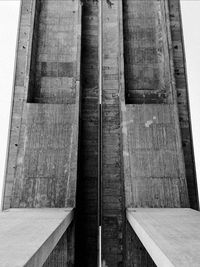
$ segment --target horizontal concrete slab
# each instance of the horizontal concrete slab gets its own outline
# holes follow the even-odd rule
[[[73,209],[41,208],[39,209],[36,208],[32,209],[10,209],[0,212],[0,267],[20,267],[24,266],[41,267],[73,219]]]
[[[173,266],[182,267],[186,267],[190,266],[195,267],[200,266],[200,212],[191,209],[175,208],[170,209],[166,208],[158,209],[154,208],[148,209],[145,208],[141,209],[127,209],[127,218],[133,229],[158,267],[169,267]]]

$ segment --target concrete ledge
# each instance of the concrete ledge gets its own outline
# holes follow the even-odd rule
[[[20,267],[24,266],[39,267],[43,265],[47,258],[62,236],[73,219],[73,209],[42,208],[38,209],[36,208],[30,209],[11,209],[0,212],[0,267]]]
[[[191,209],[175,208],[170,209],[166,208],[158,209],[160,208],[150,208],[148,209],[144,208],[142,209],[127,209],[127,218],[133,229],[158,267],[169,267],[173,266],[182,267],[186,267],[190,266],[195,267],[200,266],[200,212]]]

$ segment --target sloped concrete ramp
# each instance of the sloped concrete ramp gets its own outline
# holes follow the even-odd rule
[[[127,218],[133,229],[158,267],[186,267],[191,266],[195,267],[200,266],[200,212],[191,209],[171,208],[172,209],[165,208],[161,209],[157,208],[153,209],[144,208],[142,209],[127,209]]]
[[[18,267],[27,266],[38,267],[42,266],[53,249],[70,224],[73,218],[73,209],[51,208],[45,208],[39,209],[36,208],[32,209],[11,209],[0,212],[0,267]]]

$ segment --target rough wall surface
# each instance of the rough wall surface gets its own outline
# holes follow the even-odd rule
[[[181,143],[180,129],[178,117],[176,91],[174,80],[173,65],[171,54],[171,37],[169,31],[167,31],[168,53],[168,72],[172,74],[169,77],[172,90],[172,97],[171,104],[129,104],[123,107],[123,121],[124,159],[125,180],[126,188],[126,205],[133,207],[140,205],[142,207],[146,206],[153,207],[159,206],[168,207],[185,207],[189,206],[185,173],[185,168]],[[162,2],[165,3],[163,16],[167,17],[169,15],[167,2]],[[158,55],[160,52],[159,45],[155,40],[154,44]],[[130,20],[128,24],[129,30],[131,30],[131,25],[134,24],[134,20]],[[169,17],[165,23],[166,30],[169,29]],[[134,48],[128,57],[135,58]],[[163,31],[160,31],[160,40],[167,39],[162,37]],[[144,36],[148,36],[148,32],[143,29]],[[129,13],[133,10],[131,5],[129,7]],[[170,193],[168,195],[166,189],[167,187]],[[145,52],[141,56],[146,57]],[[127,70],[125,61],[125,72]],[[143,66],[141,68],[145,69],[147,67]],[[153,200],[149,202],[149,197]],[[152,0],[152,4],[156,1]],[[145,8],[143,12],[145,15]]]
[[[39,208],[46,207],[74,207],[76,199],[77,162],[78,146],[79,118],[80,66],[81,9],[79,1],[64,0],[60,1],[48,0],[22,0],[17,57],[16,72],[8,154],[3,209],[14,207],[18,208],[25,207]],[[74,233],[70,227],[59,242],[57,246],[48,259],[47,266],[72,266],[74,262],[72,246],[74,247],[73,241]],[[66,247],[69,252],[66,256]]]
[[[15,207],[52,207],[75,206],[75,193],[77,169],[78,129],[79,101],[80,45],[80,13],[78,1],[62,1],[62,8],[59,15],[58,2],[47,0],[41,1],[30,0],[28,1],[22,1],[22,6],[19,37],[13,107],[13,113],[11,124],[10,141],[8,155],[8,162],[6,172],[6,180],[4,196],[4,208]],[[61,61],[65,60],[66,68],[57,69],[56,74],[52,68],[40,72],[40,81],[48,79],[50,92],[55,85],[54,98],[60,98],[60,88],[58,88],[58,84],[62,85],[71,104],[67,103],[58,104],[57,101],[53,104],[33,103],[27,103],[29,91],[33,91],[32,96],[37,92],[37,84],[33,82],[35,72],[32,68],[32,63],[33,59],[36,55],[43,60],[46,65],[51,64],[53,56],[58,68]],[[67,20],[69,26],[67,32],[72,38],[64,39],[61,33],[57,28],[57,21],[61,18]],[[68,53],[73,59],[73,67],[69,71],[68,64],[72,59],[67,57]],[[70,47],[65,57],[59,57],[63,52],[65,47]],[[54,7],[57,11],[50,25],[49,23]],[[59,47],[59,52],[54,54],[54,47]],[[41,36],[41,28],[45,28],[45,34]],[[39,19],[39,24],[34,24],[34,19]],[[38,29],[34,27],[39,27],[39,36],[35,33]],[[40,41],[43,37],[47,37],[45,42]],[[67,94],[68,90],[74,92],[70,95]],[[69,11],[63,13],[63,9]],[[64,78],[67,84],[64,84]],[[45,51],[44,55],[41,51]],[[67,83],[70,79],[71,83]]]
[[[187,207],[198,208],[198,199],[193,154],[186,79],[181,28],[179,0],[104,0],[103,5],[103,132],[102,233],[102,258],[104,266],[155,266],[125,218],[125,207]],[[76,266],[95,266],[97,262],[97,242],[98,236],[97,213],[98,124],[98,1],[92,0],[81,1],[83,10],[82,25],[82,60],[81,71],[82,79],[81,140],[79,150],[79,179],[77,197],[76,192],[77,164],[79,124],[80,56],[81,13],[78,0],[23,0],[20,24],[15,84],[4,197],[4,208],[15,207],[55,207],[74,206],[77,199],[76,239],[74,241],[74,226],[70,227],[48,259],[45,266],[74,266],[73,247],[76,249]]]
[[[17,164],[15,172],[15,179],[12,196],[11,207],[64,207],[74,203],[73,202],[72,192],[70,192],[69,184],[72,183],[71,178],[76,179],[76,159],[74,156],[74,150],[77,148],[74,142],[77,137],[74,131],[77,130],[77,125],[75,124],[74,113],[76,109],[75,105],[56,105],[49,104],[45,105],[37,104],[26,104],[27,112],[26,116],[22,122],[23,128],[21,129],[21,133],[18,144],[16,144],[19,148],[17,156]],[[70,163],[72,159],[74,162]],[[71,198],[72,203],[69,202]]]
[[[188,197],[184,166],[182,152],[180,148],[179,131],[177,126],[178,121],[174,114],[176,114],[176,110],[173,105],[149,105],[145,106],[136,105],[132,106],[132,105],[127,106],[127,117],[126,115],[128,149],[126,156],[129,160],[130,176],[129,175],[130,180],[126,188],[126,205],[132,207],[150,207],[154,208],[159,207],[188,207]]]
[[[146,250],[138,237],[133,230],[128,221],[126,224],[126,261],[125,266],[128,267],[156,267],[156,266],[152,259]]]
[[[40,1],[40,10],[38,18],[37,27],[34,28],[37,33],[38,42],[37,43],[37,53],[35,65],[35,82],[29,97],[29,102],[40,103],[75,103],[75,90],[73,90],[74,84],[74,71],[76,68],[76,53],[74,53],[76,46],[76,34],[73,33],[78,30],[76,21],[77,11],[75,10],[73,1],[54,0],[46,1]]]
[[[167,103],[171,102],[172,98],[171,92],[172,88],[171,83],[169,63],[169,55],[167,33],[167,23],[165,13],[165,6],[164,1],[139,1],[135,0],[129,1],[123,1],[124,43],[125,74],[126,98],[126,102],[130,104],[155,103]]]
[[[8,155],[8,162],[6,172],[6,180],[4,196],[4,208],[15,207],[59,207],[68,206],[73,207],[75,204],[75,195],[77,172],[78,130],[80,70],[80,29],[81,31],[80,19],[81,15],[79,1],[59,1],[46,0],[42,1],[31,0],[27,1],[22,1],[22,6],[20,26],[15,86],[14,92],[13,113],[11,124],[10,141]],[[44,80],[45,86],[49,85],[47,94],[42,92],[39,100],[35,98],[38,91],[37,82],[43,83]],[[59,103],[60,95],[61,91],[66,93],[67,102]],[[35,56],[42,61],[37,64],[36,71],[32,67]],[[58,23],[58,20],[64,20],[69,27],[61,29],[63,25]],[[49,103],[49,92],[52,92],[53,87],[53,98],[55,103]],[[28,103],[27,100],[30,100],[30,92],[36,103]],[[38,64],[48,66],[45,70],[39,69]],[[67,39],[62,34],[67,30]],[[38,19],[40,23],[33,23]],[[69,96],[68,91],[72,92]],[[59,9],[61,3],[62,9]],[[34,76],[36,72],[38,77]],[[43,29],[44,35],[41,34]],[[39,30],[39,34],[35,33]],[[67,54],[63,54],[65,50]]]
[[[18,149],[18,142],[20,134],[22,116],[23,114],[23,108],[26,102],[27,86],[29,67],[27,70],[27,66],[30,65],[31,57],[31,45],[30,43],[32,39],[34,15],[33,15],[35,8],[34,1],[30,0],[22,1],[21,8],[21,13],[18,37],[17,57],[16,58],[17,63],[16,66],[15,82],[14,87],[11,120],[10,130],[9,137],[8,154],[6,172],[4,192],[3,199],[3,209],[6,209],[10,207],[11,198],[16,166],[15,165]]]
[[[178,70],[176,70],[177,64],[184,64],[184,53],[174,56],[172,46],[177,37],[179,45],[182,44],[181,35],[181,28],[175,30],[176,27],[172,22],[175,15],[169,12],[176,12],[177,17],[176,22],[180,20],[179,14],[178,1],[155,1],[123,1],[124,9],[124,34],[131,33],[124,36],[125,78],[125,93],[131,89],[136,91],[134,100],[127,101],[128,105],[121,103],[122,117],[123,148],[126,206],[135,207],[188,207],[191,205],[199,205],[194,200],[197,195],[194,189],[196,189],[195,176],[192,183],[190,177],[188,181],[187,168],[194,170],[193,158],[192,158],[187,100],[187,96],[183,92],[182,99],[177,101],[177,83],[180,87],[180,79],[176,77],[180,75],[180,65]],[[148,85],[150,90],[152,85],[151,73],[147,73],[147,77],[139,83],[134,79],[130,84],[129,76],[135,77],[133,71],[130,67],[130,62],[134,62],[139,57],[140,61],[135,62],[132,67],[141,67],[145,74],[149,62],[155,62],[155,57],[159,56],[157,61],[162,63],[162,53],[165,51],[160,49],[160,43],[154,40],[157,56],[152,49],[146,56],[146,42],[142,44],[145,48],[141,56],[137,51],[137,37],[148,38],[149,32],[149,24],[143,25],[144,21],[138,31],[138,35],[131,35],[132,31],[135,33],[134,22],[137,18],[137,12],[148,13],[145,8],[140,9],[141,5],[149,5],[151,2],[152,6],[156,2],[155,7],[159,4],[163,4],[162,16],[165,16],[164,21],[161,17],[160,23],[166,22],[161,28],[165,26],[167,36],[163,36],[164,31],[160,31],[159,36],[160,41],[167,39],[168,58],[166,67],[170,74],[168,83],[166,83],[167,87],[171,86],[172,100],[163,101],[164,96],[161,92],[156,96],[148,91],[147,102],[145,91],[139,96],[137,91],[139,87],[146,89]],[[149,266],[152,262],[148,256],[145,262],[146,254],[145,249],[141,247],[139,253],[137,248],[138,244],[137,238],[127,223],[126,232],[126,244],[127,266]],[[184,157],[182,143],[182,138],[186,138],[186,135],[190,160],[190,168],[186,158],[186,152]],[[131,36],[136,42],[135,48],[130,42]],[[182,83],[184,77],[184,83],[186,78],[184,73],[182,77]],[[159,84],[155,85],[155,90],[159,89]],[[134,10],[133,5],[139,8]],[[155,100],[158,96],[161,101]],[[186,93],[186,87],[182,90]],[[184,120],[184,126],[180,122]],[[183,127],[187,128],[187,134]],[[156,12],[150,14],[155,16]],[[158,26],[156,32],[160,30]],[[175,47],[175,52],[179,48]],[[164,70],[160,70],[157,75]],[[131,94],[126,97],[126,101]],[[131,258],[129,253],[132,253]],[[180,119],[182,115],[184,118]]]
[[[84,1],[82,8],[82,45],[81,76],[81,119],[80,136],[79,159],[79,171],[76,208],[77,212],[76,231],[76,267],[85,266],[92,267],[97,265],[98,233],[98,163],[98,3],[92,0],[88,1]]]
[[[120,90],[118,64],[119,46],[119,29],[118,25],[119,17],[119,1],[115,0],[116,1],[104,1],[103,8],[103,101],[102,105],[103,111],[102,125],[103,131],[103,154],[102,187],[102,260],[105,265],[110,267],[123,266],[124,258],[124,210],[124,191],[122,170],[121,147],[120,109],[120,103],[119,92]]]
[[[66,231],[60,239],[58,243],[47,259],[46,261],[43,265],[43,267],[66,267],[64,266],[70,267],[74,266],[74,251],[75,247],[74,232],[74,222],[72,222]]]
[[[190,207],[194,209],[199,209],[199,204],[197,186],[195,167],[193,147],[190,116],[189,103],[187,84],[187,81],[184,50],[184,42],[182,32],[181,16],[180,5],[180,1],[176,0],[168,0],[169,5],[170,23],[171,35],[173,51],[174,74],[175,78],[178,108],[179,119],[181,135],[182,145],[184,156],[186,175]]]

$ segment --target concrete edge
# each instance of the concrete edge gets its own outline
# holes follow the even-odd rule
[[[127,209],[126,211],[126,215],[127,219],[135,233],[136,233],[138,237],[142,243],[153,260],[158,267],[174,267],[174,266],[170,260],[156,244],[151,238],[145,231],[142,227],[132,215],[132,212],[134,212],[134,209]]]
[[[42,267],[45,262],[50,254],[53,250],[64,233],[65,232],[72,221],[74,217],[74,209],[70,208],[64,208],[64,210],[67,214],[65,218],[60,224],[49,237],[41,246],[35,253],[28,261],[23,267]]]

